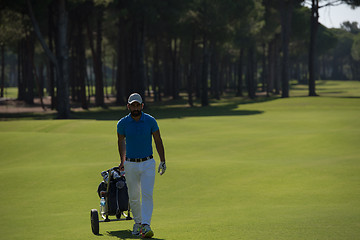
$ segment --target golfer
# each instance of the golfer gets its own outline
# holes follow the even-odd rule
[[[118,147],[121,161],[120,168],[125,168],[128,189],[130,206],[132,210],[133,216],[135,223],[133,227],[132,235],[138,235],[144,238],[151,238],[154,234],[150,227],[153,208],[153,192],[155,177],[155,160],[153,159],[152,142],[153,137],[160,160],[158,171],[162,176],[166,169],[164,148],[158,125],[155,119],[150,115],[143,112],[142,111],[144,105],[141,97],[138,93],[134,93],[129,96],[127,107],[131,113],[118,121],[117,125]]]

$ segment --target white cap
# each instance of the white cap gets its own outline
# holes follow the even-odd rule
[[[142,103],[142,99],[140,95],[138,93],[134,93],[130,95],[128,99],[128,104],[131,104],[136,101],[137,102],[141,104]]]

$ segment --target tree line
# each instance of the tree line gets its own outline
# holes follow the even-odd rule
[[[210,97],[219,99],[226,90],[231,89],[240,97],[245,93],[251,98],[255,98],[259,89],[268,95],[279,94],[283,97],[289,97],[290,78],[309,85],[309,96],[316,96],[315,79],[360,79],[360,30],[357,22],[345,22],[340,29],[327,29],[318,22],[319,8],[341,3],[360,7],[360,0],[334,0],[320,1],[288,0],[152,0],[13,0],[0,3],[1,96],[2,98],[6,79],[8,83],[15,82],[18,89],[18,99],[32,104],[35,96],[44,96],[44,87],[51,98],[51,108],[57,109],[59,118],[68,118],[70,113],[70,101],[77,102],[85,109],[89,108],[90,96],[95,96],[95,106],[105,106],[104,98],[114,94],[117,104],[124,104],[130,92],[136,92],[160,102],[164,96],[178,99],[181,92],[186,92],[189,105],[193,105],[195,99],[200,99],[202,106],[208,106]]]

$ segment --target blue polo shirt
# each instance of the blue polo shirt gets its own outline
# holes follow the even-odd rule
[[[135,121],[131,116],[131,114],[129,114],[118,121],[117,126],[117,131],[120,135],[124,135],[126,138],[126,156],[129,158],[144,158],[149,156],[153,154],[152,145],[152,133],[160,129],[159,128],[155,118],[148,114],[143,112],[139,121]]]

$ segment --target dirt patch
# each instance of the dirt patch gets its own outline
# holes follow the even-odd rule
[[[39,98],[35,98],[34,100],[34,104],[26,104],[25,101],[21,101],[14,99],[9,99],[1,98],[0,101],[0,113],[5,114],[9,114],[30,113],[54,113],[57,111],[55,110],[51,110],[51,101],[50,97],[45,97],[44,99],[43,97],[44,109],[42,106]]]
[[[39,98],[34,98],[34,104],[28,104],[23,101],[7,98],[0,98],[0,114],[6,115],[7,114],[11,115],[22,114],[34,113],[39,114],[53,114],[57,112],[56,109],[51,109],[51,97],[44,97],[42,105]],[[72,102],[70,99],[70,106],[72,112],[76,112],[87,111],[81,107],[81,103]],[[104,102],[106,106],[116,106],[115,101],[115,97],[104,98]],[[88,105],[88,109],[95,107],[95,98],[91,96],[90,102]]]

